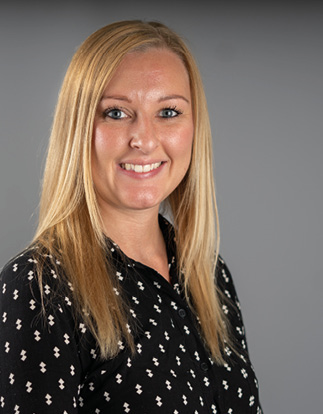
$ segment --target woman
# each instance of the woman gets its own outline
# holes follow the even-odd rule
[[[1,277],[1,407],[5,413],[238,413],[261,413],[257,383],[248,355],[239,304],[229,272],[222,259],[218,257],[217,214],[212,174],[211,137],[205,97],[196,64],[184,43],[176,34],[160,23],[125,21],[105,26],[86,39],[74,56],[64,80],[55,115],[44,176],[38,230],[30,247],[6,266]],[[169,213],[173,226],[159,212],[162,208]]]

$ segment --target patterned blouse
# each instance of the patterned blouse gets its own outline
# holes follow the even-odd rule
[[[43,276],[43,287],[45,300],[46,314],[41,314],[40,294],[35,271],[35,260],[31,251],[25,252],[9,263],[2,272],[0,278],[0,413],[11,414],[117,414],[121,413],[140,414],[245,414],[262,414],[258,396],[258,384],[248,354],[240,307],[230,274],[224,262],[220,259],[216,278],[217,284],[229,301],[223,304],[223,311],[228,317],[240,352],[236,354],[228,347],[224,349],[225,365],[220,367],[210,359],[199,334],[197,320],[191,312],[183,295],[176,268],[172,227],[166,220],[160,217],[160,225],[164,235],[168,251],[171,285],[155,270],[126,257],[118,247],[108,240],[107,244],[117,265],[118,289],[122,291],[129,303],[129,319],[134,318],[139,328],[135,333],[136,354],[131,354],[123,342],[119,343],[120,352],[114,359],[104,360],[99,357],[96,341],[83,321],[73,317],[72,285],[62,290],[63,280],[49,263]]]

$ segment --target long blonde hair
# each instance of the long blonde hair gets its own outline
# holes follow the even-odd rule
[[[218,218],[213,179],[211,134],[205,95],[197,66],[188,48],[180,37],[161,23],[136,21],[117,22],[100,29],[87,38],[74,55],[63,82],[58,101],[49,145],[40,205],[39,224],[33,241],[41,251],[49,253],[61,261],[67,280],[73,284],[76,313],[80,312],[99,343],[102,358],[113,357],[118,351],[118,342],[124,338],[132,350],[133,338],[127,328],[127,307],[121,298],[115,295],[113,289],[117,284],[114,270],[107,256],[101,218],[92,181],[91,166],[91,143],[95,112],[104,90],[124,56],[131,51],[153,48],[165,48],[177,54],[182,60],[189,74],[194,118],[194,135],[191,164],[185,178],[167,200],[172,214],[177,243],[179,268],[188,301],[192,309],[199,317],[202,335],[214,359],[219,363],[223,362],[221,351],[228,337],[220,302],[215,286],[214,274],[219,246]]]

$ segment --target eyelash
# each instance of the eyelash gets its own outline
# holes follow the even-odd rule
[[[174,118],[182,114],[182,110],[181,112],[176,106],[168,106],[166,107],[161,109],[160,113],[164,111],[173,111],[177,114],[174,116],[169,117],[163,116],[161,118],[168,119]],[[113,111],[125,112],[123,110],[116,106],[113,106],[108,108],[103,111],[103,116],[104,118],[108,117],[117,120],[122,119],[120,118],[114,118],[109,116],[108,114]]]
[[[161,112],[166,111],[172,111],[176,112],[176,115],[173,117],[168,117],[170,118],[174,118],[182,114],[182,113],[179,109],[178,110],[176,106],[172,106],[170,107],[166,107],[161,110]],[[169,118],[167,117],[162,117],[165,118]]]
[[[123,110],[116,106],[115,106],[107,108],[103,112],[103,117],[106,118],[108,117],[114,119],[121,119],[119,118],[113,118],[108,115],[110,112],[115,111],[124,112]]]

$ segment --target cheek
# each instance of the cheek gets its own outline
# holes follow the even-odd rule
[[[93,132],[92,143],[92,168],[96,167],[99,168],[104,166],[113,156],[115,149],[116,145],[112,143],[116,142],[115,141],[113,135],[103,127],[96,127]]]
[[[123,128],[110,127],[106,125],[98,123],[100,124],[94,126],[92,141],[92,151],[98,159],[102,159],[106,160],[114,158],[119,156],[124,151],[127,146],[127,131]]]
[[[100,143],[100,139],[98,135],[94,129],[94,133],[92,138],[91,151],[91,155],[92,171],[95,172],[98,168],[99,160],[99,156],[97,156],[101,153],[100,148],[101,147]]]
[[[91,158],[91,162],[93,179],[96,180],[98,177],[103,176],[106,162],[108,157],[109,152],[109,143],[106,135],[102,129],[98,127],[94,127],[92,139]]]
[[[97,158],[101,154],[107,151],[107,147],[108,143],[107,139],[107,135],[102,128],[98,127],[95,127],[93,132],[92,143],[92,152]]]
[[[187,169],[190,162],[191,158],[193,139],[193,132],[194,134],[193,127],[187,127],[182,129],[175,139],[174,140],[173,144],[174,148],[174,152],[176,152],[176,155],[181,159],[183,163],[183,167]]]

